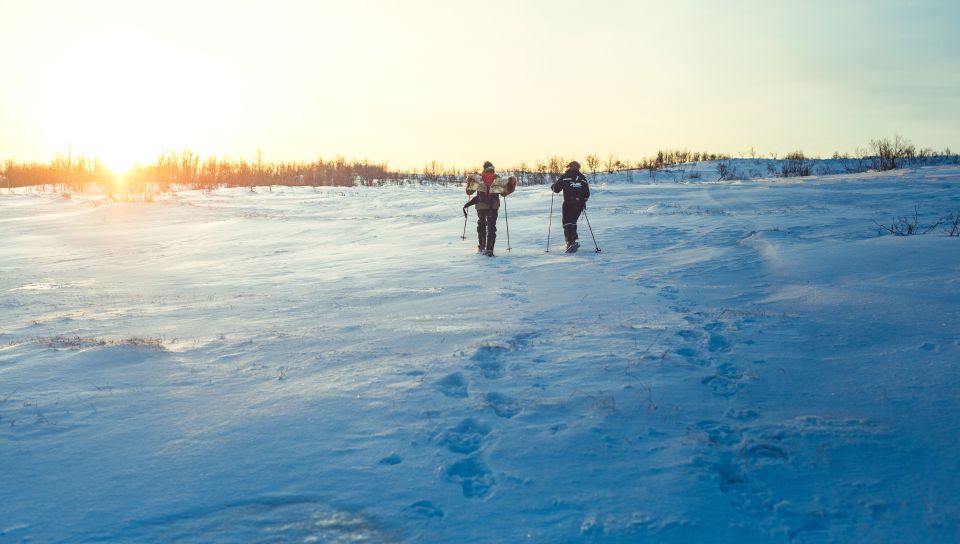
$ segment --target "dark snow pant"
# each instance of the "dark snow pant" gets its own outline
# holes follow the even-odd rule
[[[477,209],[478,219],[477,225],[478,239],[478,247],[480,251],[493,250],[495,244],[497,231],[496,224],[498,213],[498,209]]]
[[[576,222],[584,209],[584,202],[571,200],[563,202],[562,211],[562,217],[564,236],[567,243],[572,243],[578,239],[577,228]]]

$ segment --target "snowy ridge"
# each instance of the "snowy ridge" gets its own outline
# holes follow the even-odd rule
[[[921,168],[947,168],[960,162],[960,156],[943,156],[923,159],[904,159],[905,168],[880,174],[873,171],[876,160],[871,158],[857,159],[803,159],[791,160],[783,159],[737,158],[679,164],[653,171],[645,170],[631,170],[620,172],[600,173],[593,176],[598,180],[614,182],[655,183],[702,183],[757,180],[776,181],[800,181],[830,177],[863,175],[866,179],[874,179],[877,175],[892,176],[910,175]]]
[[[881,236],[873,222],[914,210],[934,219],[960,209],[960,167],[941,167],[760,182],[646,183],[623,174],[600,177],[593,185],[589,216],[603,253],[597,254],[583,219],[579,254],[545,253],[549,190],[524,186],[508,199],[512,252],[506,252],[506,223],[501,209],[496,260],[475,255],[473,214],[463,243],[462,189],[438,187],[224,189],[181,193],[149,203],[109,203],[99,195],[61,197],[19,191],[0,200],[0,467],[0,541],[121,542],[701,542],[956,541],[960,530],[960,397],[960,256],[959,239],[937,231],[925,236]]]

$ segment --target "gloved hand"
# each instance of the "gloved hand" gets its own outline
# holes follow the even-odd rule
[[[467,206],[465,206],[464,205],[463,210],[462,209],[465,219],[468,215]]]

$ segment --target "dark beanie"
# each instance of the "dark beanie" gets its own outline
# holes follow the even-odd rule
[[[493,166],[493,164],[489,161],[485,161],[483,164],[483,168],[492,168]]]

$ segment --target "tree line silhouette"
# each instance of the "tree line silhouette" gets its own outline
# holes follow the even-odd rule
[[[177,187],[208,189],[220,187],[250,187],[274,185],[297,186],[373,186],[391,183],[461,183],[466,174],[474,170],[444,165],[436,161],[429,162],[421,169],[406,170],[389,168],[386,163],[378,163],[339,156],[332,159],[321,158],[311,162],[266,162],[259,151],[255,160],[202,157],[188,148],[179,152],[165,151],[151,164],[136,164],[123,174],[111,172],[100,159],[86,155],[57,154],[51,162],[20,163],[9,159],[0,171],[4,178],[0,186],[17,187],[40,185],[57,185],[77,191],[92,183],[114,183],[134,192],[149,185],[162,192]],[[652,157],[633,162],[610,154],[604,159],[592,154],[584,157],[583,162],[588,172],[613,172],[634,169],[658,169],[687,162],[726,159],[725,154],[679,150],[664,150]],[[555,156],[548,159],[501,168],[501,172],[516,175],[522,184],[543,184],[561,174],[573,158]]]
[[[135,165],[124,173],[111,172],[99,158],[83,154],[59,153],[49,162],[19,163],[11,159],[5,162],[0,170],[0,186],[9,188],[44,185],[58,186],[61,190],[82,192],[91,184],[98,184],[122,193],[146,195],[178,189],[212,189],[221,187],[296,186],[378,186],[388,184],[421,183],[461,184],[467,173],[475,170],[447,166],[434,160],[415,170],[390,169],[386,164],[337,156],[332,159],[319,158],[311,162],[265,162],[259,150],[253,161],[201,156],[189,149],[163,152],[153,163]],[[832,159],[851,159],[865,169],[886,170],[946,157],[957,157],[948,149],[938,153],[927,147],[920,150],[900,135],[871,141],[868,147],[856,149],[852,154],[834,152]],[[652,156],[634,162],[611,154],[603,158],[589,153],[580,160],[588,173],[648,170],[654,177],[657,171],[681,164],[705,161],[725,161],[731,158],[729,154],[681,150],[661,150]],[[547,159],[500,168],[501,173],[515,175],[521,185],[535,185],[550,182],[562,173],[573,158],[554,156]],[[812,173],[805,161],[818,160],[796,151],[784,156],[783,176],[804,176]],[[756,158],[756,152],[752,149],[740,157]],[[777,160],[776,153],[769,158]]]

